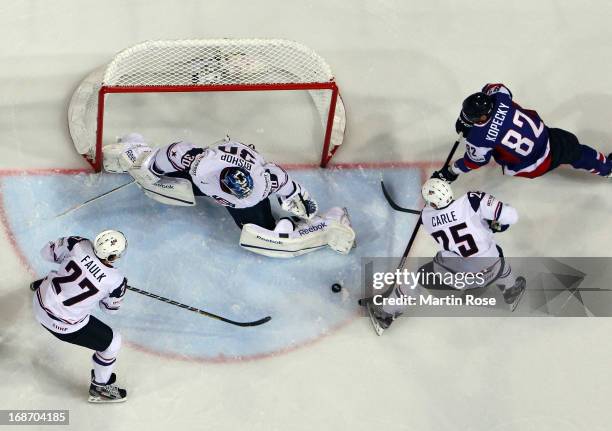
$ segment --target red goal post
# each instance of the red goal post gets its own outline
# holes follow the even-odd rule
[[[104,135],[105,99],[108,94],[126,93],[221,92],[299,90],[308,91],[320,118],[324,139],[320,146],[320,166],[324,168],[342,143],[346,122],[344,106],[332,72],[325,60],[309,48],[296,42],[278,39],[217,39],[209,40],[148,41],[122,51],[108,64],[94,71],[84,79],[72,96],[68,111],[69,130],[77,151],[98,171],[102,169]]]

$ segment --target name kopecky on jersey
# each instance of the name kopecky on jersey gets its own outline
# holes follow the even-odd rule
[[[499,83],[496,91],[491,94],[494,99],[494,113],[488,121],[482,125],[476,124],[470,130],[466,137],[466,155],[457,166],[463,172],[485,165],[493,157],[503,168],[504,174],[531,177],[533,172],[538,172],[538,168],[543,169],[549,158],[548,131],[543,122],[535,111],[524,109],[513,101],[510,91]]]
[[[496,142],[503,125],[504,121],[509,110],[510,106],[500,102],[497,108],[489,126],[486,136],[486,140],[489,141]]]

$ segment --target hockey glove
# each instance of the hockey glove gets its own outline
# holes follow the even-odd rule
[[[466,137],[473,125],[473,123],[468,122],[461,118],[461,115],[457,120],[455,124],[455,129],[458,134],[461,134]]]
[[[443,180],[449,183],[451,183],[457,179],[458,178],[458,174],[453,173],[448,165],[444,166],[441,170],[437,171],[436,171],[432,174],[431,178],[435,178]]]
[[[493,233],[503,232],[507,230],[510,226],[509,224],[501,224],[497,221],[489,220],[487,220],[489,227]]]
[[[309,196],[308,192],[298,187],[296,192],[284,199],[280,199],[282,208],[300,218],[312,219],[317,214],[318,208],[317,202]]]

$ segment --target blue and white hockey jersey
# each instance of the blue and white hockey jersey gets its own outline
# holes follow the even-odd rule
[[[493,158],[500,164],[505,175],[533,178],[540,176],[550,169],[551,159],[548,129],[543,121],[535,111],[523,108],[514,102],[510,90],[502,84],[486,84],[481,91],[492,96],[494,100],[493,112],[487,122],[480,124],[476,123],[469,130],[465,136],[466,152],[463,158],[456,161],[453,167],[455,171],[467,172],[485,165]]]

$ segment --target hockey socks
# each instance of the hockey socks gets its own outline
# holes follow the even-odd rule
[[[609,176],[612,172],[612,161],[610,157],[606,157],[603,153],[597,151],[590,147],[585,145],[581,145],[581,155],[577,160],[570,163],[572,167],[579,169],[583,169],[600,176]]]

